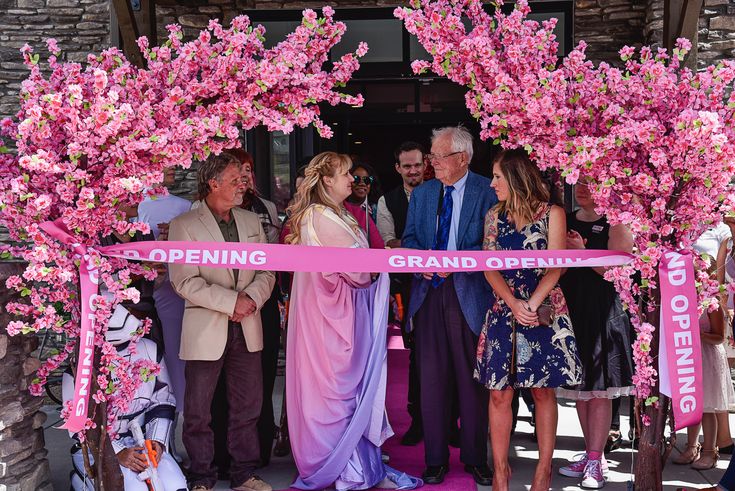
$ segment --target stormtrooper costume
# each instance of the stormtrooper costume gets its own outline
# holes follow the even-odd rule
[[[144,433],[146,439],[154,440],[166,447],[168,443],[175,411],[176,402],[171,389],[165,365],[155,343],[147,339],[139,339],[135,355],[128,352],[128,347],[131,338],[142,323],[122,306],[118,305],[112,315],[106,336],[107,341],[115,346],[119,355],[133,361],[142,359],[155,361],[161,365],[160,373],[149,381],[143,382],[137,390],[126,414],[119,416],[115,424],[117,436],[111,443],[116,453],[136,445],[130,430],[129,423],[134,420],[138,422]],[[159,478],[165,489],[159,491],[178,491],[187,489],[186,480],[180,468],[167,450],[160,458],[157,470]],[[93,481],[87,476],[80,444],[76,443],[72,449],[73,470],[71,474],[71,488],[76,491],[94,491]],[[125,491],[147,491],[147,484],[140,479],[137,473],[121,465]],[[64,401],[72,400],[74,391],[74,382],[71,372],[66,372],[63,377],[62,388]],[[90,455],[90,462],[94,461]]]

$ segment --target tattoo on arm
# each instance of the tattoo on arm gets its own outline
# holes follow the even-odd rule
[[[485,220],[485,227],[483,245],[483,250],[497,250],[497,243],[496,241],[498,233],[497,226],[497,215],[494,210],[490,210],[487,214]]]

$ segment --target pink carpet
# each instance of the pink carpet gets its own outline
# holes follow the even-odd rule
[[[399,331],[394,333],[392,329],[389,333],[388,368],[388,382],[386,404],[390,422],[396,435],[383,444],[383,451],[390,456],[389,466],[412,475],[420,477],[425,467],[423,442],[416,446],[400,446],[400,439],[410,425],[410,418],[407,412],[408,374],[408,363],[409,353],[403,346]],[[442,485],[425,485],[423,489],[427,491],[474,491],[478,488],[471,475],[464,472],[464,468],[459,459],[459,449],[450,447],[450,456],[449,471]]]
[[[407,430],[410,424],[410,418],[407,412],[408,376],[409,351],[404,348],[400,330],[390,325],[388,335],[388,380],[386,406],[390,422],[395,434],[383,446],[383,451],[390,456],[390,466],[400,471],[405,472],[413,476],[420,477],[424,470],[424,449],[423,442],[416,446],[400,446],[400,439]],[[450,447],[450,456],[449,471],[441,485],[425,485],[423,489],[427,491],[476,491],[477,487],[471,475],[464,472],[464,468],[459,459],[459,449]],[[290,487],[288,491],[300,491]]]

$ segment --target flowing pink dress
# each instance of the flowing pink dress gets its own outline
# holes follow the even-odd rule
[[[369,273],[337,273],[295,272],[288,329],[286,380],[289,431],[294,458],[300,475],[293,486],[302,489],[321,489],[333,485],[339,490],[366,489],[376,485],[386,477],[398,481],[399,488],[409,489],[420,485],[420,481],[397,473],[382,463],[379,446],[394,433],[388,423],[384,407],[386,383],[386,330],[389,282],[385,273],[373,284]],[[359,229],[355,230],[331,209],[313,204],[301,224],[301,245],[366,248],[367,241]]]

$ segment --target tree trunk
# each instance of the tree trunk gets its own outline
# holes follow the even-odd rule
[[[663,463],[662,459],[663,451],[663,434],[665,426],[666,414],[663,401],[658,407],[644,407],[644,400],[639,400],[643,413],[651,418],[651,424],[647,426],[641,424],[641,432],[635,466],[635,491],[663,491],[662,479]]]
[[[635,462],[635,491],[663,491],[663,467],[670,451],[670,444],[665,443],[664,434],[670,402],[669,398],[660,393],[658,377],[650,395],[659,398],[657,406],[645,406],[645,399],[636,399],[637,409],[634,422],[641,430],[637,456]],[[658,352],[660,337],[660,289],[655,289],[653,298],[648,300],[657,306],[652,312],[648,312],[644,301],[640,308],[642,318],[644,313],[646,321],[655,327],[653,334],[650,348],[656,370],[660,374]],[[651,423],[645,426],[641,420],[644,414]],[[655,281],[657,285],[661,285],[657,274]]]
[[[106,403],[97,404],[91,396],[89,401],[92,418],[97,426],[86,432],[86,438],[91,452],[94,458],[95,486],[96,491],[114,491],[124,489],[124,482],[117,458],[106,430],[107,420],[107,407]],[[94,373],[92,379],[92,386],[90,394],[95,394],[98,389],[97,376],[100,359],[100,350],[96,348],[94,363]]]

